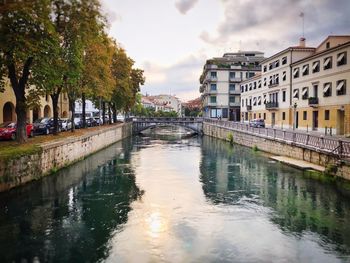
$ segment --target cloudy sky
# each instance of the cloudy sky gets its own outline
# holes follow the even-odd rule
[[[305,26],[305,35],[308,46],[316,46],[327,36],[331,34],[350,34],[350,0],[344,0],[179,0],[102,0],[104,10],[110,22],[109,34],[119,42],[136,62],[136,66],[145,70],[146,84],[142,89],[142,93],[154,94],[174,94],[185,101],[198,97],[199,77],[206,59],[216,56],[221,56],[226,52],[233,52],[239,50],[256,50],[265,52],[265,56],[269,56],[289,46],[297,45],[299,38],[302,34],[302,20],[299,13],[304,12]]]

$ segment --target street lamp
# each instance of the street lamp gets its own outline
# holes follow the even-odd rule
[[[293,115],[294,113],[293,118],[294,116],[293,121],[293,130],[297,129],[296,128],[296,121],[297,123],[296,112],[297,104],[298,103],[294,102],[293,107]]]

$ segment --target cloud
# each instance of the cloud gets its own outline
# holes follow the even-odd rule
[[[145,71],[146,81],[145,85],[142,89],[142,93],[147,93],[153,95],[164,93],[175,95],[179,97],[181,100],[186,101],[200,96],[199,89],[199,78],[201,71],[206,59],[204,55],[201,54],[197,55],[190,55],[180,60],[169,66],[161,66],[148,61],[144,62],[142,67]],[[157,78],[160,74],[162,78]]]
[[[177,8],[181,14],[185,15],[189,10],[193,8],[198,1],[199,0],[179,0],[175,2],[176,9]]]
[[[243,47],[243,49],[264,47],[268,43],[275,43],[274,47],[268,47],[267,53],[271,52],[277,52],[282,48],[298,44],[298,39],[302,34],[302,21],[299,15],[303,11],[305,15],[305,35],[308,40],[314,44],[316,44],[330,34],[349,34],[350,16],[350,6],[348,0],[283,0],[279,1],[271,0],[239,0],[235,1],[221,0],[224,10],[224,15],[223,19],[214,32],[203,31],[199,36],[201,40],[210,45],[230,45],[234,42],[238,50]]]

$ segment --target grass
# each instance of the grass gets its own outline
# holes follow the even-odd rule
[[[93,131],[103,130],[117,124],[113,124],[111,125],[99,126],[86,129],[78,129],[73,133],[69,131],[65,132],[62,132],[57,135],[52,135],[36,136],[33,138],[28,138],[27,142],[23,144],[20,144],[15,141],[0,141],[0,160],[8,161],[14,159],[19,158],[26,155],[30,155],[41,152],[41,144],[53,141],[59,141],[74,137],[78,137]]]

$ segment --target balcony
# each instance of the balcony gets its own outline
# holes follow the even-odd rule
[[[278,81],[277,83],[273,83],[268,85],[268,89],[269,88],[277,87],[279,85]]]
[[[213,76],[207,76],[206,79],[206,81],[211,82],[216,82],[218,80],[217,77]]]
[[[247,107],[246,105],[247,111],[251,111],[252,110],[252,106],[251,105],[247,105]]]
[[[232,107],[240,107],[240,102],[229,102],[229,106]]]
[[[239,77],[230,77],[229,80],[231,82],[240,82],[243,80]]]
[[[267,102],[265,106],[267,110],[271,110],[278,109],[278,102]]]
[[[313,107],[317,107],[319,103],[318,97],[310,97],[309,96],[308,101],[309,106]]]

